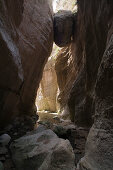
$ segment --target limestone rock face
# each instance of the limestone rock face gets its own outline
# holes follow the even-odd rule
[[[38,86],[40,81],[44,65],[47,59],[50,54],[52,48],[53,36],[53,25],[51,1],[47,0],[40,1],[40,0],[35,1],[27,0],[28,1],[22,0],[1,0],[0,3],[0,125],[7,123],[7,120],[17,113],[26,114],[31,114],[33,111],[33,106],[34,104]]]
[[[73,83],[73,85],[70,91],[69,97],[68,100],[69,111],[71,116],[71,120],[76,124],[82,126],[86,125],[88,126],[91,122],[91,120],[88,115],[88,112],[84,112],[84,108],[86,110],[85,106],[87,106],[86,101],[85,84],[86,77],[85,76],[86,74],[85,69],[82,68],[76,76],[77,76]],[[90,106],[90,103],[89,104]]]
[[[78,10],[77,15],[75,18],[75,23],[76,21],[74,35],[75,52],[73,55],[75,62],[75,69],[77,74],[76,74],[74,83],[72,87],[71,94],[70,92],[68,103],[70,111],[71,112],[73,116],[73,120],[80,126],[91,126],[94,120],[93,120],[95,112],[95,86],[96,86],[98,70],[104,53],[106,48],[107,38],[111,23],[112,17],[112,7],[111,2],[107,2],[103,0],[100,1],[100,3],[96,1],[91,3],[85,0],[84,3],[84,7],[82,1],[78,1]],[[95,11],[99,11],[97,12],[95,14]],[[99,8],[101,5],[101,9]]]
[[[64,140],[59,138],[55,135],[55,133],[50,130],[43,130],[42,132],[36,133],[35,132],[30,135],[26,136],[23,137],[18,139],[12,144],[11,148],[13,159],[14,162],[17,170],[40,170],[44,169],[42,170],[75,170],[74,159],[74,154],[71,146],[68,140]]]
[[[90,170],[88,169],[95,170],[105,170],[112,169],[113,165],[113,132],[113,128],[111,120],[109,122],[107,119],[103,119],[96,122],[91,129],[87,140],[85,152],[85,157],[83,157],[80,161],[79,166],[78,164],[78,169],[83,170]]]
[[[62,110],[63,112],[62,116],[66,118],[70,117],[69,116],[69,111],[67,103],[69,93],[74,80],[75,80],[75,73],[72,55],[71,50],[73,29],[74,23],[73,19],[74,17],[73,13],[69,10],[73,10],[75,6],[75,2],[74,0],[66,1],[62,0],[64,1],[57,1],[56,4],[56,11],[60,9],[59,13],[54,14],[54,40],[57,45],[62,46],[66,46],[66,47],[62,49],[58,48],[54,43],[53,49],[53,53],[52,51],[51,57],[48,61],[45,67],[41,83],[37,94],[37,98],[36,103],[38,107],[39,110],[47,110],[53,112],[53,111],[57,112]]]
[[[80,161],[79,168],[80,170],[84,169],[99,170],[99,169],[103,170],[112,169],[113,165],[113,118],[112,114],[113,102],[113,91],[112,93],[113,79],[112,81],[113,74],[112,76],[113,70],[112,66],[113,60],[112,62],[113,54],[113,34],[112,34],[109,41],[108,42],[105,53],[104,53],[98,73],[96,86],[96,90],[95,109],[95,120],[94,124],[91,129],[87,140],[86,147],[85,157]]]
[[[56,101],[58,89],[57,78],[55,70],[55,60],[52,58],[50,58],[45,66],[43,73],[43,75],[38,91],[37,95],[36,104],[38,108],[38,110],[44,110],[54,112],[58,111],[57,110],[57,99]]]
[[[82,30],[83,32],[84,38],[82,37],[84,41],[85,49],[84,51],[85,63],[86,72],[85,70],[86,77],[85,84],[85,93],[87,98],[89,95],[89,112],[93,111],[93,115],[94,121],[93,125],[90,130],[86,144],[85,152],[85,156],[81,160],[78,166],[78,170],[104,170],[113,169],[113,87],[113,47],[113,1],[107,1],[103,0],[99,1],[93,1],[90,3],[86,0],[84,2],[84,8],[82,5],[82,1],[79,1],[79,12],[78,16],[83,17],[83,22],[81,26],[83,29],[83,23],[84,23],[86,30]],[[87,20],[87,16],[91,16],[91,18]],[[96,13],[93,11],[95,6]],[[93,26],[93,31],[91,30]],[[96,37],[94,42],[94,37]],[[89,47],[89,43],[91,44]],[[86,118],[87,120],[87,115]]]
[[[61,49],[58,54],[56,58],[55,67],[56,72],[57,76],[57,80],[59,88],[59,94],[57,99],[59,104],[60,104],[60,109],[63,113],[62,114],[64,118],[66,114],[67,116],[69,112],[68,105],[67,106],[69,96],[73,83],[75,79],[76,73],[74,65],[74,62],[72,52],[72,44],[70,44],[70,45]]]
[[[75,7],[76,1],[77,0],[67,0],[69,1],[65,0],[57,0],[56,3],[56,7],[55,12],[58,12],[60,10],[68,10],[75,11],[76,9],[76,5]]]
[[[78,0],[78,10],[77,15],[74,16],[74,30],[73,41],[71,44],[72,48],[71,49],[72,58],[74,62],[72,70],[74,70],[74,77],[72,82],[69,78],[73,75],[71,73],[66,81],[66,72],[70,73],[69,72],[67,65],[68,62],[59,62],[63,60],[63,57],[57,61],[56,68],[65,68],[65,76],[63,76],[57,72],[59,79],[59,87],[64,87],[63,82],[71,84],[71,90],[66,90],[60,99],[62,103],[65,100],[62,100],[64,96],[68,96],[68,104],[72,119],[78,126],[85,126],[92,127],[89,133],[86,145],[86,149],[84,158],[79,162],[78,169],[81,170],[102,170],[113,169],[113,118],[112,113],[113,109],[113,68],[112,70],[113,46],[113,2],[104,0],[97,1],[92,1],[84,0],[84,4],[82,0]],[[66,54],[68,53],[70,48],[68,47]],[[62,51],[62,57],[65,56]],[[61,65],[58,63],[66,63]],[[66,65],[66,67],[62,66]]]
[[[76,4],[75,6],[76,1],[74,0],[64,1],[66,0],[59,0],[57,1],[56,10],[57,12],[54,17],[54,28],[55,32],[54,36],[54,40],[57,45],[62,47],[64,48],[60,49],[56,56],[55,67],[56,72],[57,76],[58,85],[59,89],[59,93],[57,99],[60,106],[59,109],[62,114],[61,117],[63,117],[65,119],[69,119],[69,111],[68,100],[70,92],[76,76],[76,72],[74,62],[75,48],[75,44],[73,39],[74,37],[75,22],[75,18],[76,18],[74,13],[72,13],[76,11]]]

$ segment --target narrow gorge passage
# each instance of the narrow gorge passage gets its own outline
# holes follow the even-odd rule
[[[96,1],[85,0],[0,0],[0,170],[113,170],[113,115],[112,111],[113,105],[113,70],[112,66],[113,50],[113,0],[94,0]]]

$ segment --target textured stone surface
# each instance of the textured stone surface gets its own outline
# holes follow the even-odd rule
[[[60,50],[56,58],[55,67],[56,72],[57,76],[57,80],[59,88],[59,94],[57,99],[59,104],[60,104],[60,109],[64,114],[68,115],[69,111],[67,104],[68,103],[68,99],[73,83],[75,79],[76,73],[74,65],[73,57],[71,49],[72,48],[72,44],[69,46],[65,47]]]
[[[96,87],[98,69],[100,65],[106,46],[107,38],[111,23],[112,19],[112,3],[111,1],[107,2],[103,0],[100,1],[100,3],[96,1],[91,3],[87,2],[89,1],[84,0],[84,7],[82,1],[78,1],[78,10],[77,15],[74,20],[77,20],[74,37],[74,46],[75,50],[73,54],[72,52],[75,62],[75,68],[77,75],[76,73],[74,84],[73,84],[71,92],[69,96],[69,107],[71,114],[72,112],[73,119],[76,123],[77,124],[81,126],[91,126],[93,122],[93,118],[95,113],[95,85]],[[101,9],[99,8],[101,5]],[[99,12],[94,12],[97,11]]]
[[[86,147],[85,157],[81,160],[80,165],[79,164],[81,170],[84,169],[99,170],[99,169],[103,170],[112,169],[113,165],[113,118],[112,114],[113,102],[113,94],[112,89],[113,83],[112,76],[113,70],[112,66],[113,62],[112,57],[113,59],[113,34],[112,34],[110,39],[108,42],[105,53],[104,53],[101,64],[99,68],[97,79],[96,89],[95,110],[95,120],[94,124],[91,129],[87,140]]]
[[[14,162],[17,170],[32,170],[30,169],[36,170],[34,169],[43,170],[68,170],[75,170],[74,159],[74,154],[71,146],[68,140],[64,140],[59,138],[50,130],[44,130],[43,132],[37,133],[31,135],[25,136],[16,140],[11,146],[11,148],[13,159]]]
[[[45,66],[43,73],[43,76],[41,81],[40,84],[37,95],[36,104],[38,108],[38,110],[44,110],[52,112],[56,112],[57,110],[57,99],[56,101],[57,96],[58,86],[57,82],[57,78],[55,70],[55,60],[54,58],[50,58]]]
[[[104,170],[113,169],[113,108],[113,69],[113,14],[113,2],[109,1],[101,0],[100,2],[96,1],[88,4],[88,1],[84,1],[84,5],[87,6],[88,10],[85,9],[83,7],[81,3],[79,3],[81,11],[81,15],[84,16],[84,22],[86,30],[84,34],[85,36],[85,41],[86,76],[86,93],[89,97],[89,103],[93,98],[93,102],[90,105],[91,111],[93,110],[94,123],[89,133],[86,144],[85,152],[85,156],[81,160],[78,166],[78,170],[84,170],[88,169],[95,170]],[[90,16],[87,14],[90,13],[92,17],[87,21],[86,16]],[[91,10],[95,7],[95,11],[98,11],[99,15]],[[91,39],[96,36],[95,43]],[[96,31],[93,31],[91,29],[94,24],[96,26],[92,29]],[[91,46],[89,46],[89,42],[91,42]],[[82,13],[83,9],[84,9],[84,13]],[[98,18],[98,23],[97,21]]]
[[[54,41],[59,47],[63,47],[69,44],[71,41],[73,33],[73,23],[74,25],[73,18],[73,13],[70,11],[69,11],[64,10],[60,11],[54,15]]]
[[[56,2],[56,6],[55,13],[59,11],[60,10],[68,10],[75,11],[76,9],[76,5],[75,7],[76,1],[77,0],[67,0],[69,1],[65,0],[57,0]]]
[[[52,16],[51,1],[47,0],[40,1],[40,0],[35,1],[27,0],[29,1],[21,0],[8,0],[10,1],[1,0],[0,3],[0,63],[0,121],[0,125],[7,123],[7,122],[11,116],[19,113],[32,114],[34,109],[34,104],[38,86],[40,81],[44,65],[51,51],[53,39],[53,21]]]
[[[104,119],[96,122],[91,129],[89,133],[86,145],[85,153],[85,157],[81,159],[81,160],[78,166],[78,169],[83,170],[90,170],[88,169],[95,170],[108,170],[108,169],[112,170],[113,164],[113,129],[112,122],[107,120],[108,119]]]

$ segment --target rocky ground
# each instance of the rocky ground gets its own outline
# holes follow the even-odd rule
[[[27,170],[31,168],[31,167],[38,166],[38,170],[42,170],[41,168],[46,168],[43,170],[48,170],[50,169],[54,170],[59,168],[65,170],[70,170],[70,167],[74,170],[80,158],[84,156],[84,152],[85,144],[89,130],[84,128],[76,127],[71,121],[67,120],[60,119],[59,117],[54,114],[53,115],[53,120],[52,117],[52,113],[48,116],[50,120],[47,120],[47,116],[46,115],[46,120],[41,120],[36,121],[37,117],[38,116],[30,117],[26,116],[19,118],[17,117],[14,122],[7,127],[2,131],[0,133],[0,170],[18,170],[16,169],[23,170],[21,169]],[[40,165],[35,164],[37,159]],[[29,165],[29,159],[31,163],[30,167]],[[44,162],[49,166],[47,167]],[[24,165],[23,162],[27,162]],[[27,159],[26,157],[25,155],[27,155]],[[43,162],[42,164],[39,162]],[[44,119],[44,116],[42,116],[43,118]]]

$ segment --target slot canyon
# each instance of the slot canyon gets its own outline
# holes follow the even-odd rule
[[[113,170],[113,80],[113,4],[113,0],[0,0],[0,170]]]

